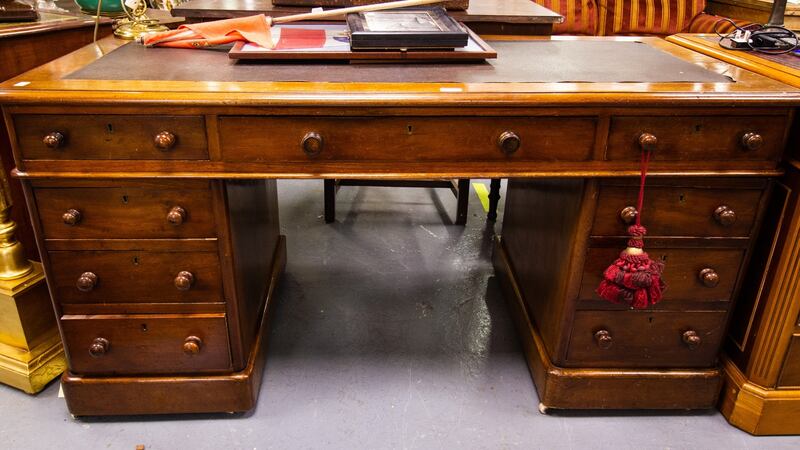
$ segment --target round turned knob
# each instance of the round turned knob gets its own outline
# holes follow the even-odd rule
[[[711,288],[716,287],[720,281],[718,273],[712,268],[704,268],[698,274],[699,278],[704,285],[705,286]]]
[[[626,224],[633,224],[638,216],[638,211],[635,207],[631,206],[627,206],[620,211],[619,216],[622,221]]]
[[[741,144],[745,150],[752,151],[758,150],[763,144],[763,138],[760,134],[753,132],[746,132],[741,138]]]
[[[110,345],[109,341],[107,339],[100,337],[94,339],[91,345],[90,344],[89,352],[92,357],[99,357],[103,356],[108,352]]]
[[[84,272],[78,279],[76,283],[77,289],[83,292],[87,292],[92,291],[95,287],[97,283],[98,279],[97,275],[92,272]]]
[[[159,149],[163,151],[169,150],[176,144],[177,140],[177,136],[169,131],[161,131],[154,136],[154,146]]]
[[[186,291],[190,289],[194,282],[194,276],[191,272],[187,271],[180,271],[174,280],[174,284],[177,289],[182,291]]]
[[[732,225],[736,222],[737,218],[735,211],[726,205],[721,205],[714,210],[713,216],[716,221],[721,225],[726,227]]]
[[[695,330],[690,330],[683,333],[682,338],[683,341],[691,351],[698,347],[701,343],[701,339]]]
[[[303,138],[301,142],[302,147],[304,152],[309,156],[316,156],[322,152],[324,145],[324,141],[322,137],[319,133],[315,132],[308,132]]]
[[[65,140],[65,136],[59,132],[55,131],[50,133],[49,133],[43,137],[43,142],[46,147],[53,149],[59,148],[64,144]]]
[[[521,144],[521,140],[514,132],[510,131],[504,131],[499,137],[497,143],[499,147],[505,154],[510,155],[516,152],[519,148]]]
[[[658,143],[658,140],[656,136],[650,133],[645,132],[639,135],[638,139],[638,143],[641,149],[645,151],[655,151]]]
[[[65,225],[73,226],[77,224],[81,221],[82,215],[80,211],[75,209],[68,209],[62,216],[62,220]]]
[[[183,346],[183,352],[189,355],[194,355],[199,353],[202,347],[202,341],[199,337],[195,336],[190,336],[185,339]]]
[[[169,211],[167,215],[168,222],[174,225],[181,225],[186,219],[187,214],[185,209],[180,206],[173,206]]]
[[[613,343],[613,339],[609,331],[605,330],[599,330],[594,334],[594,338],[598,346],[602,349],[609,349]]]

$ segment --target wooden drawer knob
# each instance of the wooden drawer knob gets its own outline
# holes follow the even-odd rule
[[[713,216],[716,221],[721,225],[726,227],[732,225],[736,222],[737,218],[735,211],[726,205],[719,205],[714,211]]]
[[[82,215],[80,211],[75,209],[68,209],[62,216],[63,223],[69,226],[73,226],[78,224],[82,220]]]
[[[176,135],[168,131],[161,131],[155,135],[154,140],[154,146],[160,150],[165,151],[170,149],[176,145],[177,139]]]
[[[187,214],[185,209],[180,206],[174,206],[168,211],[167,218],[168,222],[174,225],[181,225],[186,219]]]
[[[602,349],[609,349],[613,344],[613,339],[609,331],[605,330],[599,330],[594,334],[594,338],[598,346]]]
[[[90,355],[95,358],[104,356],[108,352],[110,345],[109,341],[107,339],[100,337],[95,338],[90,346],[89,351]]]
[[[753,151],[757,150],[761,148],[763,144],[763,139],[761,135],[757,133],[753,132],[749,132],[744,134],[741,138],[741,144],[744,149],[748,151]]]
[[[43,142],[46,147],[53,149],[57,149],[63,146],[65,142],[65,136],[59,132],[55,131],[50,133],[49,133],[43,137]]]
[[[507,155],[511,155],[515,153],[519,148],[521,144],[521,141],[518,135],[511,131],[504,131],[498,138],[497,144],[502,151]]]
[[[188,291],[192,286],[194,282],[194,276],[191,272],[187,271],[180,271],[174,280],[174,284],[177,289],[181,291]]]
[[[716,287],[720,280],[718,273],[712,268],[703,268],[699,273],[699,277],[704,286],[711,288]]]
[[[302,138],[301,145],[303,150],[305,154],[311,157],[319,155],[322,151],[324,146],[324,141],[322,137],[319,133],[315,132],[309,132]]]
[[[629,225],[634,223],[638,214],[638,210],[633,206],[627,206],[620,211],[619,216],[624,223]]]
[[[183,352],[189,355],[194,355],[199,353],[202,347],[202,341],[199,337],[195,336],[190,336],[185,339],[183,346]]]
[[[656,136],[650,133],[645,132],[639,135],[638,139],[638,143],[640,147],[643,151],[655,151],[658,143],[658,140]]]
[[[697,332],[693,330],[685,331],[682,336],[682,340],[687,347],[691,350],[693,350],[700,346],[701,342],[701,339]]]
[[[84,272],[78,279],[76,284],[77,289],[83,292],[87,292],[92,291],[95,287],[98,281],[97,275],[92,272]]]

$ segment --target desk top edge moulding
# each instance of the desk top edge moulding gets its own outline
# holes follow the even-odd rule
[[[221,52],[138,47],[108,38],[1,84],[0,98],[17,165],[15,175],[22,181],[70,368],[62,379],[67,405],[75,416],[243,411],[255,406],[265,353],[270,304],[285,261],[285,238],[279,234],[276,178],[370,178],[375,179],[510,178],[502,235],[495,247],[494,264],[521,337],[543,408],[711,408],[716,403],[722,378],[717,353],[758,233],[800,97],[800,90],[656,38],[500,38],[490,41],[499,59],[479,64],[415,65],[314,65],[315,72],[300,64],[238,64]],[[648,253],[668,263],[664,275],[669,287],[662,302],[646,310],[634,311],[602,301],[594,292],[603,270],[622,248],[638,190],[642,134],[655,146],[644,207],[648,218]],[[559,53],[575,57],[569,68],[558,64]]]

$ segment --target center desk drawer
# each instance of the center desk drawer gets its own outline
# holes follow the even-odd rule
[[[222,293],[220,263],[217,252],[107,251],[49,251],[51,286],[59,303],[200,303],[221,301]]]
[[[590,159],[595,140],[596,122],[595,118],[573,117],[554,118],[544,117],[399,117],[220,117],[219,124],[223,157],[227,161],[271,161],[348,160],[399,161],[494,160],[516,159],[533,160],[586,161]]]
[[[126,374],[173,374],[220,371],[230,370],[231,366],[227,325],[225,314],[197,314],[193,315],[138,315],[62,316],[61,323],[65,346],[69,356],[71,373],[95,375]]]
[[[200,116],[89,115],[18,115],[13,117],[18,144],[23,159],[74,160],[94,159],[125,160],[135,159],[148,160],[209,159],[204,118]]]
[[[714,312],[591,311],[578,311],[575,316],[567,357],[571,365],[589,367],[708,367],[714,364],[724,334],[726,312]]]
[[[34,185],[34,192],[45,239],[138,238],[205,238],[216,237],[210,186],[207,181],[196,182],[164,183],[96,184],[85,183],[80,187],[43,187]]]

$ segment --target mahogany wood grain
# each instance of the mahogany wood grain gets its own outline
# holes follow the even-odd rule
[[[575,315],[565,367],[712,367],[715,363],[720,345],[724,337],[726,312],[668,312],[638,311],[579,311]],[[695,331],[702,341],[696,348],[691,348],[681,339],[686,331]],[[612,344],[606,348],[602,348],[595,339],[595,334],[601,330],[608,331]]]
[[[691,186],[676,180],[670,183],[665,180],[650,179],[647,184],[643,210],[643,223],[648,231],[648,236],[739,237],[749,237],[753,231],[758,206],[765,184],[745,186],[740,183],[733,185],[705,186]],[[622,220],[620,213],[627,207],[636,207],[639,186],[632,182],[622,183],[610,181],[601,185],[598,201],[598,213],[594,220],[592,236],[627,236],[627,229],[630,224]],[[726,206],[735,213],[735,221],[727,226],[715,219],[714,211],[721,206]]]
[[[93,187],[70,187],[69,183],[60,188],[43,187],[34,189],[36,202],[42,221],[44,238],[51,239],[128,238],[207,238],[216,236],[214,215],[211,209],[211,197],[208,183],[188,183],[183,187],[174,187],[168,184],[161,189],[154,187],[114,187],[113,183],[101,182]],[[181,206],[186,212],[186,217],[180,225],[171,224],[166,217],[174,206]],[[80,211],[82,218],[76,225],[66,225],[63,220],[64,213],[71,209]]]
[[[612,117],[607,154],[608,160],[640,160],[642,151],[636,139],[644,132],[651,133],[659,140],[651,157],[653,161],[700,159],[725,160],[777,160],[782,153],[790,122],[787,114],[783,119],[767,116],[742,117],[736,120],[723,116],[692,116],[658,117],[637,116],[633,117]],[[743,144],[742,139],[747,133],[756,133],[764,139],[759,149],[750,150]]]
[[[705,302],[729,302],[736,286],[746,249],[673,248],[657,248],[646,245],[645,250],[653,260],[665,262],[663,278],[668,288],[664,293],[663,302],[691,301],[695,304]],[[603,272],[619,255],[625,245],[624,240],[620,240],[617,246],[605,248],[592,248],[588,249],[581,282],[580,299],[602,301],[595,292],[602,278]],[[719,282],[714,286],[705,286],[700,275],[704,269],[712,269],[719,275]],[[583,307],[590,306],[583,303]],[[659,305],[652,307],[658,309]]]
[[[590,158],[595,138],[596,120],[592,118],[572,117],[568,118],[537,118],[491,117],[481,118],[429,117],[379,118],[371,117],[328,118],[309,117],[220,117],[220,133],[224,161],[301,161],[306,162],[336,160],[410,161],[416,162],[450,160],[466,161],[475,160],[510,160],[586,161]],[[302,150],[301,141],[309,131],[323,137],[320,152],[310,155]],[[504,132],[515,132],[522,143],[518,149],[507,152],[503,151],[498,142]],[[469,130],[469,133],[454,133],[453,130]]]
[[[142,159],[163,160],[208,159],[209,155],[206,140],[204,118],[199,116],[91,115],[22,115],[14,117],[17,142],[23,159],[71,160],[112,159]],[[43,139],[55,132],[63,136],[63,143],[55,146],[46,146]]]
[[[230,370],[231,366],[226,319],[225,314],[181,315],[163,315],[143,314],[139,315],[94,315],[90,316],[74,315],[61,316],[61,321],[66,349],[69,355],[69,365],[71,373],[91,375],[123,373],[128,374],[165,374],[198,373]],[[197,354],[186,354],[182,348],[186,338],[191,336],[199,337],[203,342]],[[94,356],[90,353],[90,346],[98,338],[107,340],[108,345],[102,355]]]
[[[200,303],[223,301],[220,262],[217,252],[184,252],[179,250],[170,252],[144,251],[62,251],[49,251],[51,270],[50,281],[56,296],[62,304],[83,303]],[[76,288],[76,281],[81,274],[88,271],[97,274],[98,282],[94,288],[86,293]],[[176,288],[175,279],[181,271],[190,271],[194,279],[189,289],[183,290]],[[181,243],[175,242],[176,248]]]

